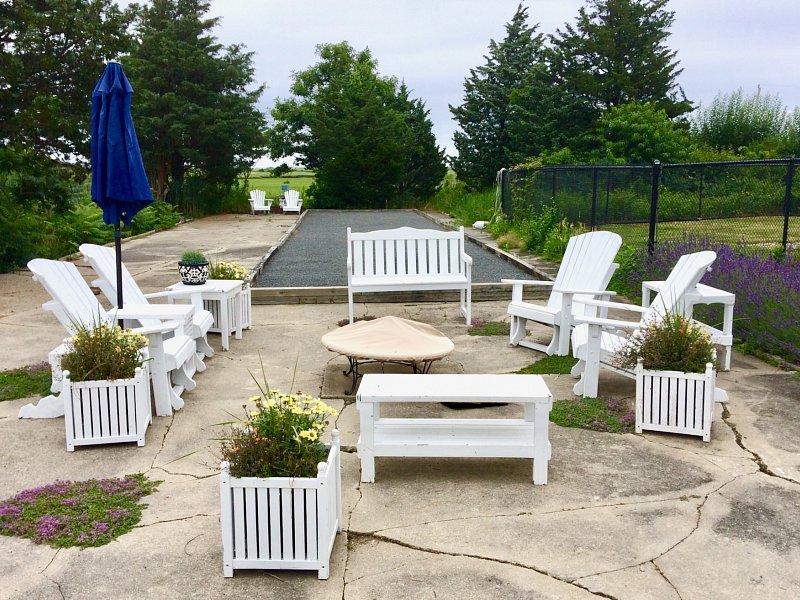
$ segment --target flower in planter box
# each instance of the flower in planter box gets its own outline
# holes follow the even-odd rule
[[[136,367],[141,367],[145,359],[143,350],[148,344],[147,337],[129,330],[125,331],[118,326],[107,323],[100,323],[90,327],[80,324],[76,333],[68,342],[68,350],[61,359],[62,370],[68,370],[72,381],[110,380],[134,378]]]
[[[229,262],[219,261],[210,265],[209,276],[210,279],[225,280],[238,280],[247,281],[249,278],[249,274],[246,268],[235,262]]]
[[[695,373],[704,373],[707,362],[716,365],[716,352],[709,335],[703,326],[680,314],[668,312],[661,321],[653,322],[641,328],[632,334],[625,345],[617,351],[615,362],[619,367],[630,370],[635,368],[638,360],[642,358],[644,370],[668,370]]]
[[[276,389],[272,390],[265,381],[263,386],[259,385],[260,394],[249,398],[255,405],[254,409],[249,411],[245,420],[234,424],[222,437],[220,449],[222,460],[230,462],[230,474],[234,477],[316,477],[318,463],[326,461],[328,450],[320,440],[329,417],[336,416],[337,411],[320,400],[305,393],[285,394]]]

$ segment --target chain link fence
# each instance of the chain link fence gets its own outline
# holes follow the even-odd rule
[[[608,166],[558,166],[501,171],[500,177],[503,212],[510,221],[519,220],[541,213],[546,206],[555,206],[562,217],[593,229],[605,229],[618,232],[628,244],[653,248],[660,241],[680,238],[688,234],[731,244],[741,243],[773,249],[792,249],[800,247],[800,204],[795,179],[796,159],[785,159],[729,162]]]

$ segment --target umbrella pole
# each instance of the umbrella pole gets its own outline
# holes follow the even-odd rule
[[[117,221],[115,225],[115,232],[114,236],[116,260],[116,277],[117,299],[117,308],[119,309],[123,308],[122,268],[121,245],[121,234],[119,221]],[[118,321],[119,327],[124,327],[122,318]]]

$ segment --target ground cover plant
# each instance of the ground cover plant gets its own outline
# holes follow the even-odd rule
[[[48,362],[42,362],[22,368],[0,371],[0,402],[33,396],[43,396],[49,394],[51,382],[51,371]]]
[[[510,332],[510,324],[508,323],[493,321],[483,321],[476,318],[468,330],[468,335],[473,336],[508,336]]]
[[[570,355],[566,356],[554,356],[546,356],[527,366],[516,372],[522,374],[569,374],[574,364],[578,361]]]
[[[0,534],[26,538],[38,544],[47,544],[56,548],[101,546],[134,528],[140,521],[142,509],[148,505],[140,503],[141,498],[154,492],[162,481],[149,481],[146,476],[140,473],[120,478],[80,481],[62,481],[22,491],[13,497],[0,502]]]
[[[800,321],[797,317],[797,308],[800,304],[800,260],[790,254],[780,260],[764,249],[758,251],[743,245],[732,245],[686,235],[680,240],[660,243],[651,257],[643,248],[631,252],[615,275],[615,289],[622,291],[631,299],[640,297],[641,281],[665,279],[681,255],[707,249],[713,250],[718,254],[711,271],[704,276],[702,283],[736,294],[736,303],[734,315],[734,335],[750,347],[786,358],[796,364],[800,364]],[[722,309],[718,306],[697,307],[697,315],[710,324],[717,326],[722,322]]]
[[[633,430],[635,423],[635,412],[626,400],[620,399],[588,398],[578,398],[554,401],[550,416],[550,421],[564,427],[573,427],[613,433],[626,433]]]

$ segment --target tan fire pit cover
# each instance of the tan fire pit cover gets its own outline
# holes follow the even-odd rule
[[[326,334],[322,338],[322,344],[331,351],[350,357],[361,359],[374,359],[380,361],[395,361],[422,362],[440,359],[449,354],[454,348],[453,342],[439,331],[430,325],[392,316],[387,316],[369,321],[358,321]]]

